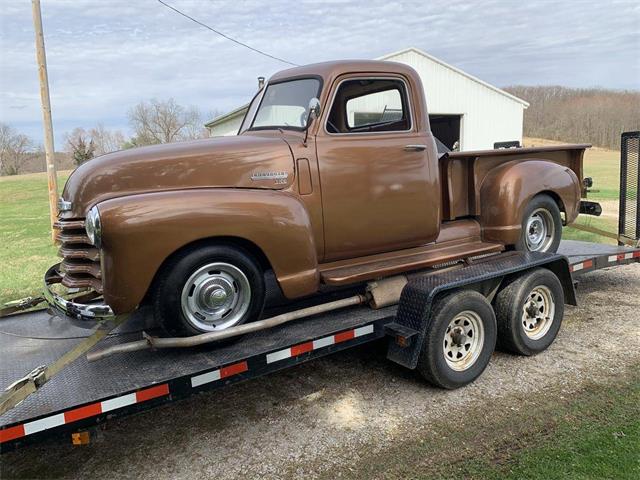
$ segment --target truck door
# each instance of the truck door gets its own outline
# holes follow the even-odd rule
[[[431,172],[429,159],[431,141],[428,133],[417,131],[408,83],[403,78],[386,75],[378,77],[351,75],[336,81],[329,106],[322,116],[322,124],[317,132],[316,145],[320,174],[325,240],[325,261],[343,259],[422,245],[434,241],[439,231],[439,191],[436,171]]]

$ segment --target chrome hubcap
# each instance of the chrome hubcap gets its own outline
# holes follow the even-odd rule
[[[521,319],[525,334],[530,338],[534,340],[542,338],[549,330],[552,324],[555,312],[555,303],[549,287],[541,285],[535,287],[529,295],[523,307],[522,319]]]
[[[221,262],[217,262],[202,266],[191,275],[182,289],[181,300],[182,312],[189,323],[195,328],[202,331],[214,331],[223,330],[239,323],[249,307],[251,296],[249,281],[244,273],[233,265]]]
[[[484,342],[484,327],[480,316],[475,312],[470,310],[459,313],[449,324],[446,330],[443,341],[443,353],[448,366],[454,370],[459,371],[463,371],[471,367],[476,361],[482,350]]]
[[[538,251],[543,252],[548,250],[553,242],[554,236],[553,219],[550,212],[542,207],[534,211],[527,220],[525,228],[525,237],[528,251]]]

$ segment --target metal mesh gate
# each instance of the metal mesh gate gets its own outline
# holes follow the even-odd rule
[[[622,133],[621,144],[620,194],[619,215],[619,236],[629,239],[636,240],[640,239],[640,197],[638,194],[638,189],[640,185],[640,131]]]

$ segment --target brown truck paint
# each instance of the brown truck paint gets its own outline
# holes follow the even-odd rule
[[[520,235],[523,211],[535,195],[546,192],[556,199],[569,224],[576,219],[582,190],[582,156],[586,145],[470,152],[452,152],[439,159],[430,129],[422,84],[414,69],[399,63],[371,61],[339,61],[299,67],[279,72],[270,79],[269,84],[292,78],[321,78],[321,116],[312,123],[305,143],[302,129],[272,128],[243,131],[240,135],[133,149],[108,154],[83,164],[70,176],[62,195],[73,207],[60,215],[63,264],[63,285],[97,287],[116,314],[132,311],[141,303],[161,266],[183,247],[206,241],[240,242],[272,268],[285,295],[291,299],[315,293],[322,283],[341,285],[488,252],[499,251],[515,243]],[[325,126],[337,88],[344,79],[380,78],[401,80],[406,86],[411,128],[403,132],[330,133]],[[79,223],[96,204],[101,216],[102,232],[100,261]],[[423,151],[405,151],[406,145],[426,145]]]

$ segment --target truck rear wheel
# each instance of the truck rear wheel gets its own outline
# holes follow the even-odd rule
[[[554,273],[544,268],[539,268],[514,278],[508,285],[498,292],[495,301],[495,310],[498,328],[498,344],[499,348],[521,355],[533,355],[542,351],[549,347],[556,337],[561,325],[564,309],[564,293],[561,283]]]
[[[448,294],[436,301],[417,365],[417,370],[427,381],[441,388],[452,389],[461,387],[475,380],[485,369],[488,364],[495,347],[496,339],[496,320],[492,307],[481,293],[469,290],[464,290]]]
[[[167,333],[188,336],[208,332],[224,330],[259,318],[264,305],[265,293],[264,278],[258,264],[248,252],[235,246],[219,245],[208,245],[181,253],[169,261],[160,274],[153,298],[154,315]]]
[[[534,197],[529,203],[525,209],[523,217],[521,234],[517,244],[515,246],[516,250],[523,251],[556,252],[560,243],[562,232],[562,222],[558,205],[549,195],[541,194]]]

